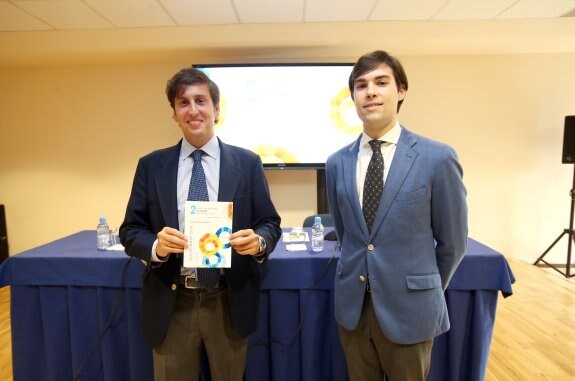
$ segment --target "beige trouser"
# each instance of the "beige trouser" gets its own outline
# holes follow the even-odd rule
[[[204,290],[189,290],[181,287],[178,293],[174,310],[171,319],[167,334],[162,344],[155,348],[153,352],[155,381],[199,381],[200,369],[200,350],[203,342],[207,353],[212,381],[242,381],[244,372],[247,350],[247,339],[240,336],[233,327],[230,315],[226,288],[212,293]]]
[[[366,294],[360,320],[357,327],[350,331],[339,325],[340,339],[346,358],[350,381],[383,381],[386,374],[388,381],[424,381],[429,370],[433,340],[423,342],[410,345],[402,345],[391,342],[383,333],[380,328],[377,320],[371,299],[371,294]]]

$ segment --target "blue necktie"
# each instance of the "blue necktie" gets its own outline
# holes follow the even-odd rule
[[[375,140],[371,140],[369,143],[373,151],[373,153],[368,166],[365,179],[363,193],[363,212],[368,229],[371,232],[376,213],[378,208],[383,189],[383,182],[384,162],[380,147],[383,141]]]
[[[188,200],[193,201],[209,201],[205,173],[202,165],[201,158],[204,153],[204,150],[195,150],[192,154],[194,162],[188,194]],[[197,268],[197,279],[201,287],[207,289],[214,288],[217,286],[220,276],[220,272],[219,268]]]

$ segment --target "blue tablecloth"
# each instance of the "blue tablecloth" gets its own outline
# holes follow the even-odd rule
[[[120,252],[95,250],[95,231],[84,231],[8,258],[0,267],[0,286],[11,285],[11,308],[13,369],[15,381],[40,380],[71,380],[81,367],[78,380],[93,380],[144,381],[153,379],[151,351],[141,340],[139,306],[142,264]],[[322,253],[289,252],[281,241],[266,263],[262,283],[259,329],[250,337],[246,381],[302,381],[347,380],[345,360],[338,340],[336,323],[333,317],[333,280],[338,254],[333,242],[326,242],[326,249]],[[488,247],[470,239],[468,250],[446,293],[452,329],[435,340],[429,381],[483,381],[489,352],[497,302],[497,292],[507,296],[512,294],[513,275],[504,257]]]

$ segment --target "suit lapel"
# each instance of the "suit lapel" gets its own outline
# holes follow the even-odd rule
[[[352,210],[358,226],[360,226],[365,239],[368,239],[369,234],[359,199],[357,188],[357,160],[361,135],[345,154],[343,162],[343,172],[345,181],[344,182],[347,195],[349,200],[349,204],[352,205]]]
[[[418,154],[412,147],[416,144],[416,141],[411,133],[402,127],[402,132],[399,139],[391,166],[385,184],[382,196],[374,222],[371,234],[371,238],[376,234],[392,204],[401,186],[404,182],[409,173]]]
[[[226,144],[222,142],[218,139],[220,147],[220,173],[219,180],[218,201],[233,201],[237,189],[241,178],[240,166],[236,165],[239,159],[232,148]]]
[[[177,203],[177,183],[178,161],[180,152],[181,142],[169,149],[161,165],[161,169],[157,172],[155,180],[156,190],[166,225],[178,229],[179,225]]]

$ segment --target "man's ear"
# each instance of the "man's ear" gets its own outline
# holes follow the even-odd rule
[[[406,95],[407,91],[404,85],[401,85],[398,92],[400,102],[402,99],[403,101]]]
[[[216,105],[214,105],[214,113],[215,117],[214,124],[217,124],[219,120],[220,110],[220,105],[219,103]]]

